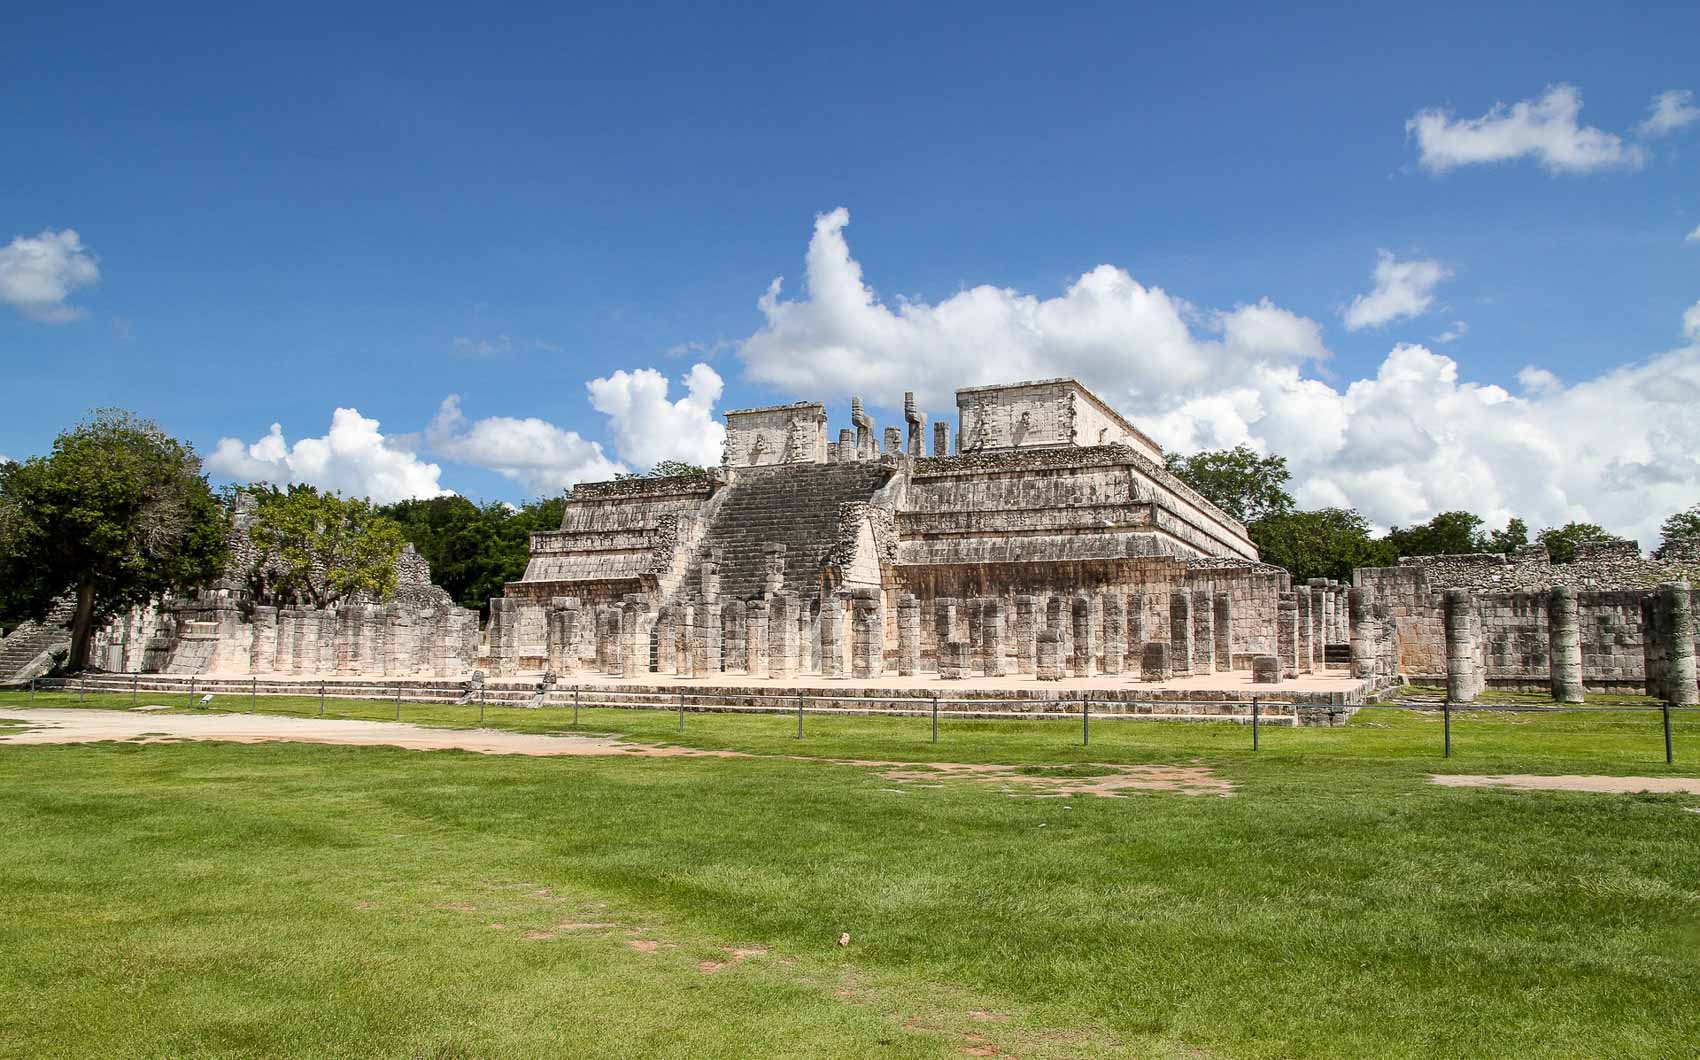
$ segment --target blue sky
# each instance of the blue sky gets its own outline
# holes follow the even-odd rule
[[[1700,7],[1690,4],[1398,8],[1141,10],[1130,5],[977,5],[746,5],[736,19],[689,6],[230,9],[81,8],[7,15],[0,53],[8,87],[0,107],[0,365],[13,396],[0,423],[0,455],[34,455],[90,407],[122,404],[191,440],[225,477],[267,474],[387,495],[441,489],[515,501],[612,468],[715,451],[711,425],[724,408],[809,397],[829,400],[836,427],[852,390],[891,415],[907,388],[944,416],[952,387],[1035,373],[1081,375],[1173,446],[1251,443],[1292,458],[1302,502],[1355,504],[1383,526],[1459,505],[1540,524],[1586,517],[1645,538],[1667,511],[1700,501],[1700,435],[1678,399],[1699,395],[1699,240],[1700,124],[1692,120]],[[780,275],[785,283],[767,313],[758,301]]]

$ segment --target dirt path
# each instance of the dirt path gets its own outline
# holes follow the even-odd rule
[[[1611,793],[1651,793],[1700,794],[1700,778],[1665,777],[1660,778],[1624,776],[1584,775],[1433,775],[1430,779],[1433,784],[1456,787],[1505,787],[1529,790],[1554,790]]]
[[[547,756],[745,757],[734,752],[640,745],[605,736],[530,734],[487,729],[463,730],[433,728],[401,723],[241,714],[172,714],[84,709],[0,708],[0,718],[17,718],[32,727],[16,732],[0,732],[0,745],[62,744],[107,741],[165,742],[192,740],[254,743],[278,741],[360,746],[389,746],[415,750],[459,749],[478,753]]]
[[[414,750],[456,749],[492,755],[762,758],[747,753],[631,743],[612,736],[531,734],[489,729],[441,729],[402,723],[255,714],[205,713],[159,713],[165,708],[143,707],[133,710],[0,708],[0,719],[19,719],[30,728],[0,731],[0,745],[40,745],[118,741],[164,743],[183,741],[294,742],[352,746],[386,746]],[[1117,798],[1130,791],[1164,791],[1187,795],[1232,795],[1233,785],[1201,767],[1124,765],[1042,766],[824,759],[833,764],[867,768],[891,783],[922,789],[964,782],[995,788],[1006,793],[1050,797],[1085,795]],[[777,756],[797,761],[823,761],[803,755]]]

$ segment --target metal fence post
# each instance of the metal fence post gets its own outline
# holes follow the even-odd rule
[[[401,710],[401,687],[398,681],[395,690],[395,720],[399,723]]]
[[[1252,705],[1252,719],[1253,749],[1255,753],[1259,748],[1259,739],[1260,705],[1258,697],[1253,696]]]
[[[195,685],[195,677],[191,675],[188,697],[188,705],[192,707],[194,705]]]
[[[804,695],[800,692],[797,699],[797,739],[803,739],[804,715]]]
[[[1666,765],[1673,763],[1673,754],[1671,724],[1671,702],[1667,700],[1661,703]]]
[[[137,700],[137,694],[139,683],[139,674],[133,675],[132,684],[131,704],[134,706]]]
[[[678,731],[682,733],[684,729],[685,697],[685,693],[681,690],[679,694],[678,704]]]
[[[938,742],[939,726],[939,696],[937,692],[932,693],[932,729],[931,742],[935,744]]]
[[[325,713],[325,684],[321,682],[319,693],[319,714],[322,718]]]
[[[79,704],[83,703],[86,693],[86,673],[79,678]]]
[[[1444,757],[1450,758],[1451,753],[1451,714],[1449,698],[1444,698],[1443,704],[1444,748]]]
[[[573,725],[576,729],[579,723],[580,697],[580,690],[575,688],[573,694]]]
[[[485,719],[485,693],[483,685],[480,683],[479,690],[480,724],[483,724]],[[576,714],[575,716],[575,724],[576,722]]]
[[[29,702],[32,706],[34,701],[36,688],[36,679],[32,678],[30,681]]]
[[[257,712],[257,677],[251,677],[251,702],[250,706],[251,712]]]
[[[1083,746],[1089,745],[1090,732],[1089,727],[1090,722],[1089,717],[1089,697],[1082,696],[1081,703],[1083,727]]]

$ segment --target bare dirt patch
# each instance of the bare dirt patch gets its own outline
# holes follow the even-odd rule
[[[1645,793],[1700,794],[1700,778],[1585,775],[1480,775],[1442,774],[1429,777],[1432,784],[1451,787],[1501,787],[1528,790],[1550,790],[1607,793]]]
[[[101,710],[6,708],[4,712],[33,726],[21,731],[0,731],[0,744],[32,745],[124,741],[147,743],[189,740],[247,743],[298,742],[356,746],[389,746],[415,750],[456,749],[478,753],[543,756],[745,757],[735,752],[634,744],[609,736],[530,734],[487,729],[469,730],[439,729],[402,723],[243,714],[149,714]]]
[[[641,953],[655,953],[660,945],[654,940],[636,939],[630,940],[625,944],[630,948]]]
[[[1189,795],[1232,796],[1233,785],[1206,768],[1188,767],[1093,764],[1086,766],[1030,767],[988,764],[847,761],[843,763],[878,769],[883,780],[920,787],[939,787],[943,781],[965,781],[998,786],[1009,795],[1055,798],[1083,795],[1102,797],[1123,797],[1129,791],[1161,791]]]

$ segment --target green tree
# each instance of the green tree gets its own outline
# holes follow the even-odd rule
[[[1700,503],[1687,509],[1673,514],[1665,519],[1661,525],[1661,544],[1655,552],[1655,557],[1663,558],[1672,545],[1680,541],[1691,541],[1700,538]]]
[[[378,514],[368,500],[319,491],[308,485],[291,485],[286,492],[256,489],[258,504],[250,531],[258,566],[273,568],[278,572],[271,591],[278,597],[306,601],[321,609],[362,590],[381,600],[393,595],[397,584],[394,564],[405,543],[400,527],[392,520]]]
[[[1354,567],[1390,565],[1397,558],[1389,552],[1386,541],[1371,538],[1367,521],[1354,509],[1326,508],[1314,511],[1294,511],[1268,516],[1252,524],[1249,531],[1263,561],[1285,567],[1298,582],[1321,576],[1349,582]]]
[[[185,590],[216,578],[228,558],[228,513],[208,485],[193,447],[166,435],[157,425],[121,409],[103,409],[55,440],[51,455],[0,466],[0,614],[40,618],[68,591],[75,599],[69,667],[86,667],[93,630],[116,615],[164,592]]]
[[[560,529],[565,503],[562,497],[533,500],[518,508],[498,501],[479,506],[461,496],[397,502],[379,509],[380,513],[396,521],[431,567],[433,580],[449,592],[459,605],[487,612],[489,598],[501,595],[504,584],[522,577],[530,555],[530,534]]]
[[[1562,527],[1544,529],[1537,534],[1537,540],[1545,545],[1554,563],[1569,563],[1575,560],[1577,545],[1625,541],[1596,524],[1572,522]]]
[[[1491,532],[1484,541],[1488,551],[1509,554],[1529,543],[1529,537],[1527,525],[1522,519],[1513,517],[1508,522],[1505,528]]]
[[[1397,527],[1391,529],[1385,539],[1396,556],[1425,556],[1475,553],[1489,550],[1489,543],[1481,533],[1482,519],[1472,513],[1460,510],[1439,513],[1426,523],[1404,529]]]
[[[704,477],[709,471],[704,467],[686,462],[673,460],[664,460],[658,462],[646,472],[624,472],[616,474],[616,480],[626,480],[642,478],[676,477],[681,476]]]
[[[1228,514],[1246,524],[1292,511],[1295,503],[1285,487],[1291,477],[1284,456],[1262,456],[1242,444],[1234,449],[1203,451],[1187,456],[1171,453],[1165,455],[1165,468]]]

